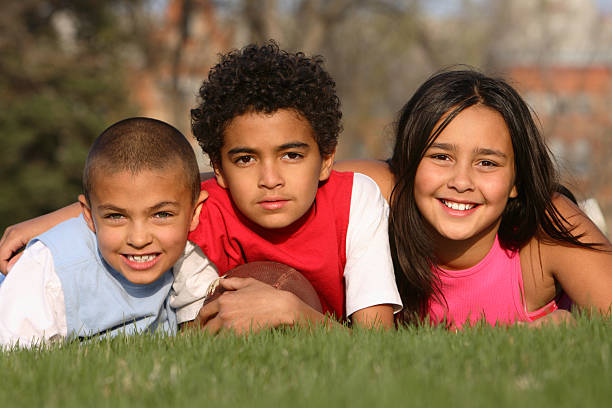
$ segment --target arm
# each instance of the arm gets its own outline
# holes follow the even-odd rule
[[[352,323],[367,327],[379,326],[385,328],[393,327],[393,313],[401,310],[402,304],[396,284],[390,251],[388,235],[388,206],[376,184],[368,177],[361,174],[354,175],[349,221],[346,240],[346,263],[344,271],[344,276],[346,291],[346,312],[351,318]]]
[[[577,206],[564,196],[557,195],[553,202],[563,216],[574,229],[574,234],[585,234],[581,239],[582,242],[599,243],[598,250],[594,250],[561,244],[547,240],[541,240],[542,256],[545,269],[551,272],[554,277],[561,285],[563,289],[577,305],[584,308],[597,310],[602,313],[609,315],[612,304],[612,244],[595,225]]]
[[[23,252],[23,255],[0,287],[0,345],[7,347],[17,344],[26,347],[45,341],[66,337],[67,330],[64,297],[60,281],[54,269],[51,253],[42,243],[36,242]]]
[[[78,202],[53,212],[10,226],[5,230],[0,242],[0,271],[5,274],[9,271],[21,255],[18,251],[26,245],[29,240],[53,227],[61,222],[71,218],[79,216],[81,212],[81,208]]]

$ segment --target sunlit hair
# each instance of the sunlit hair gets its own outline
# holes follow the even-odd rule
[[[224,142],[223,135],[227,127],[235,117],[250,112],[270,114],[280,109],[290,109],[301,115],[312,127],[321,155],[326,156],[334,151],[341,128],[341,119],[340,102],[336,94],[335,83],[323,67],[323,59],[319,56],[307,57],[302,52],[292,53],[281,50],[275,42],[270,41],[262,45],[250,44],[239,50],[235,50],[221,56],[219,63],[212,68],[199,90],[199,105],[191,111],[192,132],[213,164],[218,164],[220,160],[220,152]]]
[[[83,172],[83,192],[89,203],[91,191],[95,191],[95,180],[99,177],[111,177],[118,172],[125,171],[136,174],[144,170],[160,170],[180,168],[184,171],[184,181],[187,188],[191,191],[194,202],[200,193],[200,186],[199,169],[193,148],[180,131],[166,123],[155,119],[139,117],[125,119],[110,126],[99,135],[94,142],[89,152]]]
[[[418,210],[414,197],[414,185],[417,168],[426,151],[445,128],[459,113],[471,106],[480,105],[493,109],[501,114],[508,128],[514,152],[515,180],[518,196],[509,200],[503,213],[498,235],[501,246],[511,250],[517,250],[523,246],[538,232],[545,238],[565,242],[583,247],[594,247],[581,242],[564,225],[563,218],[553,205],[552,198],[555,192],[562,191],[550,153],[532,116],[532,112],[516,91],[502,79],[491,78],[473,70],[452,70],[436,74],[425,82],[401,110],[396,129],[396,142],[389,164],[397,182],[391,194],[391,209],[389,223],[390,240],[396,276],[408,320],[413,320],[424,316],[432,297],[444,303],[437,277],[432,270],[437,265],[431,236],[425,220]]]

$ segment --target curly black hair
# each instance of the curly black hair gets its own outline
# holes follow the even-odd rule
[[[208,79],[204,81],[199,90],[198,106],[191,110],[191,119],[192,131],[204,152],[208,154],[212,164],[220,164],[220,152],[224,142],[223,133],[233,118],[248,112],[273,113],[280,109],[292,109],[302,115],[311,124],[321,155],[326,156],[333,152],[337,144],[338,136],[341,130],[341,118],[340,103],[335,90],[335,83],[329,74],[322,68],[323,60],[321,56],[306,57],[302,52],[292,53],[281,50],[277,44],[271,40],[260,46],[252,44],[220,56],[220,62],[209,71]]]

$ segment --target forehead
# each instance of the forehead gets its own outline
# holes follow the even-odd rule
[[[136,208],[156,205],[162,202],[176,202],[182,204],[185,199],[190,203],[191,195],[186,174],[182,166],[177,164],[158,169],[144,169],[134,172],[128,170],[108,171],[98,171],[94,173],[90,195],[92,206],[101,205],[115,205],[122,208]]]
[[[446,127],[439,135],[434,142],[436,144],[451,144],[455,146],[470,147],[481,149],[492,149],[502,151],[508,155],[513,155],[512,141],[509,130],[502,116],[498,111],[483,105],[476,105],[467,108],[459,113]],[[444,121],[444,116],[440,121]]]
[[[290,143],[304,143],[310,146],[318,147],[314,132],[309,122],[299,113],[285,108],[272,113],[248,112],[233,119],[224,132],[224,142],[222,150],[229,150],[236,147],[241,147],[258,149],[275,148]]]

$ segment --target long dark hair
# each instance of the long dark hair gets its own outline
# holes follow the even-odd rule
[[[579,246],[592,248],[592,244],[580,242],[581,235],[574,236],[564,224],[565,220],[552,203],[553,193],[562,190],[550,153],[529,108],[516,91],[502,79],[491,78],[473,70],[454,70],[437,73],[423,84],[401,110],[396,130],[396,140],[393,155],[388,162],[397,182],[391,194],[391,207],[389,223],[389,234],[396,278],[405,309],[404,316],[409,320],[414,320],[425,315],[431,298],[443,301],[437,277],[432,270],[437,264],[429,230],[414,201],[414,182],[417,168],[425,152],[450,122],[462,111],[474,105],[488,106],[501,114],[509,130],[515,157],[515,180],[518,196],[509,200],[503,213],[498,233],[500,244],[506,249],[517,250],[523,246],[537,233],[542,232],[546,238]]]

